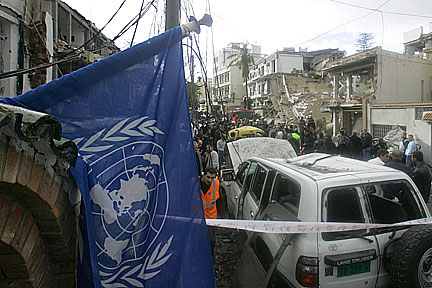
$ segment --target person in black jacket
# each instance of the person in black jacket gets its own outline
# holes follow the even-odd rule
[[[314,146],[314,150],[315,152],[324,153],[328,153],[328,150],[326,141],[322,132],[321,131],[318,135],[318,139],[315,141]]]
[[[413,173],[413,180],[420,192],[423,197],[424,201],[427,203],[429,199],[431,186],[431,172],[429,166],[424,162],[423,161],[423,153],[419,151],[416,151],[412,153],[411,158],[412,156],[412,161],[415,165],[415,169]]]
[[[314,137],[306,127],[304,130],[304,131],[302,139],[302,143],[301,143],[303,151],[303,154],[308,154],[314,152],[314,147],[315,139]]]
[[[352,136],[350,136],[350,138],[352,145],[352,154],[355,159],[361,159],[361,139],[357,134],[357,132],[353,132]]]
[[[352,144],[351,140],[345,132],[345,129],[342,128],[339,133],[338,140],[337,153],[342,156],[347,157],[351,157],[352,155]]]
[[[368,132],[367,128],[366,130],[365,128],[361,134],[361,143],[362,155],[362,159],[363,161],[367,161],[371,158],[372,140],[372,135]]]
[[[336,154],[336,146],[334,142],[333,143],[331,135],[327,134],[325,134],[324,138],[325,138],[327,149],[329,154]]]
[[[396,169],[405,173],[410,177],[412,178],[413,176],[413,171],[406,166],[406,165],[402,163],[403,155],[403,153],[399,150],[394,150],[391,154],[391,160],[388,162],[384,164],[384,166],[389,167]]]

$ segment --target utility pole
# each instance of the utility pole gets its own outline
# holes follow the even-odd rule
[[[180,25],[180,0],[166,0],[166,14],[165,31],[166,31],[172,28]]]

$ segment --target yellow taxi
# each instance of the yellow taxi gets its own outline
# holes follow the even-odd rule
[[[245,126],[233,129],[228,132],[228,141],[232,141],[240,139],[253,137],[262,136],[264,135],[264,131],[261,129],[251,126]]]

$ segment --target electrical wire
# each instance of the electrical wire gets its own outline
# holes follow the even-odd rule
[[[216,89],[213,91],[217,91],[216,93],[218,94],[220,90],[220,88],[217,70],[216,56],[215,51],[213,25],[209,28],[211,28],[211,35],[212,49],[213,59],[214,73],[215,73],[214,77],[215,81],[215,85]],[[212,15],[211,10],[210,2],[211,1],[207,0],[208,12],[209,15]],[[225,114],[225,113],[223,105],[223,101],[221,98],[222,108],[222,112],[224,116]],[[215,97],[218,95],[214,95]]]
[[[31,15],[29,14],[30,17],[32,22],[33,28],[34,29],[35,29],[39,37],[43,43],[45,47],[46,51],[48,54],[50,58],[50,59],[54,59],[54,57],[50,52],[48,49],[47,44],[45,40],[42,36],[37,28],[36,24],[35,24],[33,19]],[[56,66],[57,69],[59,73],[63,76],[63,74],[59,66]]]
[[[376,12],[374,9],[373,11],[354,19],[337,26],[325,32],[306,41],[296,45],[294,46],[300,46],[307,43],[315,40],[331,32],[349,24],[356,21],[366,17],[370,15],[375,12]],[[388,3],[391,0],[386,0],[385,2],[375,9],[377,10],[379,9]]]
[[[74,50],[65,54],[60,57],[57,57],[58,61],[53,62],[39,65],[38,66],[26,69],[19,69],[2,73],[0,73],[0,79],[8,78],[9,77],[18,76],[24,74],[40,69],[46,68],[62,63],[74,60],[80,57],[79,55],[86,51],[96,51],[101,49],[97,48],[92,50],[82,50],[77,53],[74,53],[89,43],[94,40],[97,36],[101,34],[103,30],[113,19],[122,7],[127,0],[124,0],[121,4],[117,10],[105,25],[94,36],[79,47],[74,49]],[[120,37],[128,30],[149,10],[151,6],[155,6],[154,5],[155,0],[150,1],[144,9],[136,16],[120,31],[124,33],[119,33],[114,40],[109,41],[109,43],[113,43],[116,39]],[[108,42],[106,42],[104,47],[108,46]],[[132,21],[133,23],[128,27],[127,27]],[[135,19],[138,17],[136,21]],[[71,56],[71,54],[75,54]]]
[[[147,3],[143,9],[123,27],[120,31],[112,40],[113,43],[115,41],[125,33],[139,21],[148,11],[152,6],[155,7],[154,4],[155,0],[150,1],[152,2]]]
[[[432,16],[422,15],[406,13],[398,12],[387,11],[379,10],[379,8],[377,8],[375,9],[363,6],[352,4],[336,0],[329,0],[329,1],[345,5],[358,8],[372,11],[376,12],[380,12],[382,13],[396,15],[405,16],[418,17],[423,18],[427,18],[432,19]]]
[[[208,80],[206,71],[205,71],[202,59],[200,56],[201,53],[198,53],[191,45],[185,44],[183,43],[182,45],[190,48],[194,53],[197,57],[201,65],[201,68],[204,75],[204,81],[205,89],[211,110],[214,111],[214,109],[212,101],[210,97],[209,89],[207,84],[207,80]],[[197,48],[198,48],[199,51],[199,45]],[[207,113],[209,112],[207,111],[206,111]]]
[[[0,79],[2,79],[10,77],[17,76],[31,72],[40,69],[46,68],[65,62],[71,61],[80,57],[79,55],[74,55],[67,58],[57,61],[45,64],[40,65],[32,68],[24,69],[20,69],[3,73],[0,73]]]
[[[58,57],[58,59],[62,59],[76,52],[80,49],[84,47],[97,38],[107,26],[114,18],[123,6],[127,0],[123,0],[123,1],[119,7],[116,11],[111,17],[108,21],[95,35],[80,46],[65,54],[60,57]]]
[[[136,23],[133,35],[131,41],[130,47],[132,47],[134,42],[135,37],[137,29],[139,24],[139,20],[140,20],[142,16],[139,18],[138,19]],[[144,4],[145,0],[143,0],[141,4],[140,12],[141,10],[142,12]]]

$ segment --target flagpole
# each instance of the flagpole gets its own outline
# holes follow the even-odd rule
[[[165,31],[166,31],[176,26],[180,26],[180,0],[166,0],[166,14]]]

